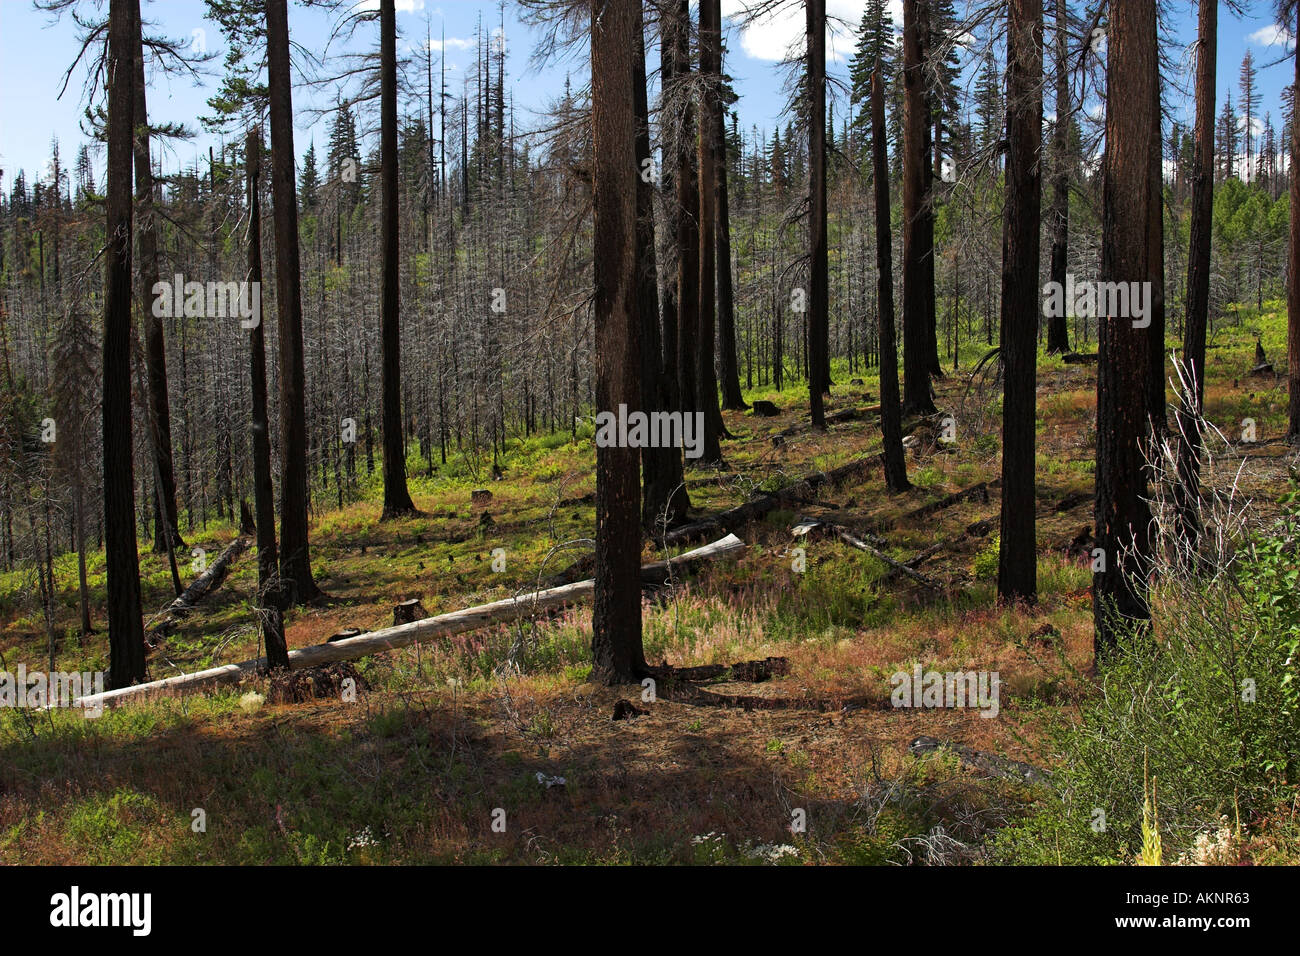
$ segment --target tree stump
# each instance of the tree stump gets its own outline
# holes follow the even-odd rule
[[[775,404],[769,401],[763,400],[758,400],[753,403],[753,413],[758,416],[763,417],[775,417],[779,414],[779,410]]]
[[[419,599],[409,599],[394,605],[393,616],[394,627],[429,617],[428,611],[423,606]]]
[[[361,629],[355,628],[345,628],[327,638],[326,643],[332,643],[359,636],[365,632]]]
[[[486,506],[492,499],[492,493],[486,489],[476,489],[471,491],[471,501],[474,506],[479,507]]]

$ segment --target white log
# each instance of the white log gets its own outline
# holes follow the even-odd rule
[[[580,603],[594,595],[594,578],[427,618],[333,642],[290,650],[289,657],[291,671],[333,662],[353,660],[373,654],[405,647],[420,641],[452,635],[529,616],[539,611]],[[95,708],[179,690],[186,691],[234,682],[265,667],[265,657],[81,697],[73,706]],[[744,548],[744,543],[732,533],[724,538],[666,561],[655,562],[642,567],[643,578],[665,575],[670,568],[724,557]]]

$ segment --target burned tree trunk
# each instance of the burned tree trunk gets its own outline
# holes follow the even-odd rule
[[[154,552],[160,554],[184,548],[178,526],[164,330],[161,320],[154,312],[152,291],[159,278],[157,227],[153,210],[154,186],[151,158],[139,0],[135,0],[134,19],[136,49],[133,104],[135,132],[134,151],[135,200],[137,253],[137,298],[144,330],[150,448],[156,479],[156,494],[162,519],[155,523]]]
[[[636,147],[634,76],[637,18],[633,0],[591,0],[591,40],[595,304],[596,358],[596,408],[609,412],[622,403],[634,408],[640,400],[637,266]],[[593,679],[612,685],[638,680],[646,669],[641,636],[640,567],[640,497],[637,449],[597,446],[596,573],[592,645]]]
[[[810,279],[808,325],[808,341],[809,395],[812,426],[820,431],[826,429],[823,395],[829,390],[826,373],[828,360],[828,263],[826,229],[827,207],[826,191],[825,96],[825,0],[808,0],[806,7],[808,95],[809,99],[809,166],[810,208],[808,245],[810,261]]]
[[[647,412],[671,411],[660,330],[653,201],[653,185],[644,173],[651,158],[643,25],[637,5],[637,53],[635,63],[634,90],[636,114],[636,147],[637,169],[644,172],[637,177],[637,296],[639,315],[642,405]],[[643,489],[642,525],[652,535],[659,529],[667,530],[684,519],[690,505],[685,483],[681,448],[647,448],[642,449]]]
[[[927,270],[927,261],[932,255],[932,229],[929,205],[931,172],[928,145],[929,114],[924,73],[923,23],[927,0],[903,0],[903,57],[904,102],[903,177],[903,409],[908,414],[929,414],[935,411],[930,389],[930,353],[929,326],[933,321],[933,272]]]
[[[401,408],[401,366],[399,266],[398,151],[396,20],[394,0],[380,0],[381,56],[381,222],[382,244],[381,367],[383,451],[382,459],[384,498],[381,520],[412,514],[416,510],[407,488],[404,435]]]
[[[1070,164],[1069,159],[1069,132],[1072,114],[1070,106],[1069,73],[1067,62],[1068,23],[1067,0],[1055,0],[1054,34],[1055,110],[1056,117],[1053,126],[1052,148],[1053,166],[1051,207],[1049,216],[1053,233],[1050,264],[1050,280],[1064,290],[1068,265]],[[1068,309],[1062,308],[1048,318],[1047,348],[1048,354],[1069,352]]]
[[[278,583],[278,560],[275,525],[266,371],[264,326],[260,321],[249,330],[252,413],[252,443],[254,463],[254,490],[256,541],[258,553],[258,602],[269,668],[288,667],[288,652],[282,621],[283,600]],[[247,237],[248,279],[260,301],[262,276],[260,198],[261,138],[255,129],[246,138],[246,165],[248,200],[248,232]],[[257,314],[262,314],[259,302]]]
[[[1042,0],[1011,0],[1009,9],[1007,87],[1007,136],[1001,305],[1001,356],[1005,376],[1004,380],[1001,529],[999,553],[998,593],[1001,600],[1036,601],[1036,521],[1035,458],[1037,337],[1040,302],[1038,291],[1041,185],[1039,158],[1042,117]]]
[[[1198,19],[1195,138],[1192,172],[1192,202],[1183,355],[1184,398],[1178,404],[1178,483],[1174,490],[1178,528],[1189,554],[1196,552],[1201,531],[1200,496],[1201,420],[1204,397],[1204,374],[1209,304],[1213,202],[1218,0],[1200,0]]]
[[[132,186],[134,56],[139,45],[132,31],[135,0],[110,0],[108,34],[108,147],[103,352],[102,357],[103,391],[102,404],[104,541],[107,575],[107,606],[110,650],[110,684],[115,690],[145,679],[145,663],[135,513],[131,400]]]
[[[895,333],[889,186],[883,86],[880,64],[878,60],[872,75],[871,91],[873,168],[875,203],[875,228],[878,281],[879,374],[881,398],[881,425],[886,486],[893,493],[909,489],[901,431],[901,414]]]
[[[719,409],[715,362],[716,318],[716,226],[718,159],[715,135],[720,122],[720,0],[700,0],[700,109],[698,126],[699,226],[698,334],[693,362],[696,398],[704,414],[703,461],[720,464],[722,458],[720,439],[723,425]]]
[[[312,602],[321,595],[311,572],[308,537],[308,448],[305,408],[305,370],[293,129],[287,0],[266,0],[270,128],[272,143],[272,194],[274,215],[279,347],[280,356],[281,494],[280,571],[287,604]]]
[[[1135,327],[1131,316],[1104,317],[1099,326],[1095,531],[1099,553],[1093,586],[1096,661],[1100,664],[1113,653],[1122,635],[1150,620],[1145,588],[1150,552],[1146,447],[1149,436],[1150,352],[1152,341],[1147,329]],[[1151,210],[1152,191],[1160,188],[1159,178],[1153,177],[1152,152],[1160,135],[1160,120],[1153,88],[1158,73],[1155,0],[1131,0],[1113,6],[1108,35],[1106,146],[1102,168],[1102,281],[1133,283],[1148,282],[1152,268],[1151,217],[1133,212]]]

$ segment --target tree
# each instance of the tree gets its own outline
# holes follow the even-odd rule
[[[135,206],[137,254],[137,298],[145,333],[145,358],[147,387],[149,447],[153,465],[155,490],[160,518],[155,525],[154,552],[173,554],[185,545],[179,534],[164,329],[161,320],[152,310],[153,288],[159,277],[157,226],[154,210],[154,185],[150,146],[151,132],[148,120],[143,35],[139,0],[135,0],[134,29],[137,44],[133,100],[135,129],[134,146]]]
[[[1050,281],[1064,289],[1068,265],[1070,160],[1069,137],[1072,113],[1070,103],[1069,74],[1067,60],[1067,43],[1069,35],[1067,0],[1055,0],[1054,35],[1055,109],[1052,142],[1052,194],[1049,218],[1052,228],[1052,240],[1050,264]],[[1048,318],[1047,353],[1069,352],[1069,335],[1066,309],[1059,309]]]
[[[892,89],[897,66],[894,46],[893,23],[886,0],[867,0],[858,30],[854,54],[849,65],[851,107],[861,104],[851,118],[851,131],[861,141],[873,135],[872,124],[871,87],[873,77],[878,63],[886,86]],[[874,143],[867,153],[868,160],[874,153]],[[891,127],[897,123],[897,118],[890,116]]]
[[[881,425],[886,486],[890,492],[898,493],[909,489],[901,431],[901,414],[895,334],[890,205],[882,66],[879,62],[872,76],[870,98],[872,121],[872,160],[875,200],[875,231],[878,277],[878,323],[881,407]]]
[[[1149,389],[1151,336],[1125,316],[1106,316],[1099,325],[1095,526],[1098,554],[1093,586],[1096,661],[1100,664],[1114,651],[1121,634],[1149,620],[1145,583],[1151,549],[1145,452],[1149,434]],[[1108,33],[1106,145],[1102,166],[1102,282],[1149,282],[1153,266],[1150,215],[1135,216],[1133,210],[1151,210],[1152,191],[1160,189],[1160,179],[1153,176],[1152,153],[1161,137],[1155,85],[1157,80],[1156,0],[1130,0],[1112,7]]]
[[[933,254],[933,227],[930,194],[929,114],[924,73],[924,18],[928,0],[903,0],[904,153],[903,168],[903,404],[905,413],[929,414],[936,411],[930,389],[930,356],[929,327],[934,322]]]
[[[108,145],[104,314],[102,423],[104,467],[103,496],[110,663],[109,683],[115,689],[146,679],[135,513],[131,400],[132,193],[135,56],[139,46],[133,28],[136,0],[111,0],[108,29]]]
[[[635,99],[633,89],[638,0],[591,0],[592,137],[596,356],[596,402],[599,410],[616,410],[621,403],[634,409],[640,400],[637,316]],[[638,680],[646,671],[641,630],[638,452],[632,447],[597,447],[596,568],[593,620],[593,679],[610,685]]]
[[[826,231],[826,153],[825,132],[826,120],[825,89],[825,0],[807,0],[806,7],[809,138],[810,202],[808,245],[810,280],[808,322],[809,362],[809,391],[812,427],[821,431],[826,428],[823,396],[829,389],[826,373],[828,362],[828,263]]]
[[[1291,444],[1300,444],[1300,213],[1300,175],[1295,171],[1300,160],[1300,110],[1295,109],[1293,99],[1290,121],[1291,133],[1290,207],[1289,230],[1287,296],[1288,312],[1288,361],[1289,423],[1286,438]],[[1279,0],[1280,22],[1295,23],[1297,29],[1292,34],[1300,38],[1300,4],[1293,0]],[[1292,90],[1300,89],[1300,45],[1293,51],[1294,79]]]
[[[1237,116],[1232,103],[1231,91],[1229,91],[1219,118],[1217,134],[1218,144],[1215,151],[1222,157],[1220,176],[1221,181],[1231,178],[1236,174],[1236,154],[1238,146]]]
[[[258,602],[269,669],[289,668],[288,650],[283,629],[283,600],[278,584],[277,554],[267,392],[264,325],[259,321],[249,331],[252,414],[251,431],[254,466],[254,500],[258,561]],[[260,197],[261,138],[257,130],[251,130],[246,137],[245,156],[248,202],[247,257],[247,278],[259,299],[262,279]]]
[[[672,376],[665,374],[663,341],[660,333],[652,177],[643,174],[637,176],[637,265],[641,371],[642,407],[648,412],[673,410],[669,387]],[[643,492],[642,525],[648,533],[666,530],[686,517],[690,504],[685,484],[681,449],[669,447],[642,449]],[[636,120],[636,158],[638,171],[648,170],[647,162],[653,162],[651,154],[644,37],[639,3],[637,9],[637,44],[634,81]],[[675,309],[675,303],[665,302],[665,327],[673,320],[668,311]]]
[[[384,502],[382,520],[413,514],[416,510],[407,488],[405,443],[401,405],[401,345],[400,330],[398,170],[396,17],[394,0],[380,0],[381,63],[381,193],[382,270],[381,367]]]
[[[266,0],[269,102],[272,149],[272,195],[274,215],[280,368],[281,484],[280,572],[288,604],[311,602],[321,596],[310,567],[308,532],[308,449],[305,404],[305,373],[294,151],[287,0]]]
[[[1038,156],[1041,145],[1042,109],[1042,0],[1011,0],[1009,7],[1007,69],[1007,158],[1005,189],[1001,307],[1001,357],[1004,375],[1001,529],[999,551],[998,592],[1000,600],[1036,602],[1036,522],[1035,455],[1037,335],[1040,304],[1038,285],[1041,185]]]
[[[1255,171],[1251,161],[1254,136],[1254,123],[1258,116],[1261,100],[1261,96],[1258,90],[1257,74],[1252,51],[1248,48],[1243,58],[1239,71],[1240,107],[1243,111],[1243,129],[1242,138],[1245,156],[1244,177],[1249,181],[1253,181]]]
[[[691,97],[690,16],[688,0],[681,0],[665,27],[672,37],[673,55],[673,115],[675,130],[675,165],[673,176],[676,189],[677,305],[677,344],[676,364],[679,402],[684,413],[697,411],[703,405],[696,393],[695,363],[699,322],[699,225],[696,216],[699,206],[699,174],[691,148],[696,130],[695,114]]]
[[[698,236],[699,247],[698,266],[698,328],[695,352],[692,357],[696,399],[704,415],[703,460],[718,464],[722,459],[720,439],[723,426],[719,409],[715,361],[716,321],[717,186],[720,170],[719,154],[721,145],[717,137],[721,124],[720,21],[720,0],[700,0],[699,76],[701,81],[698,132],[698,173],[699,177]]]
[[[716,205],[718,308],[718,366],[722,395],[722,407],[729,410],[742,410],[750,407],[744,400],[739,381],[736,338],[735,298],[733,284],[729,186],[728,182],[731,164],[729,160],[730,146],[724,130],[723,109],[718,108],[714,116],[714,132],[717,198]],[[722,57],[719,61],[720,83],[725,83]],[[725,105],[736,98],[733,93],[723,98]],[[726,54],[720,47],[720,58]]]
[[[1200,533],[1200,493],[1201,417],[1203,413],[1206,340],[1209,310],[1214,179],[1214,125],[1217,54],[1217,24],[1218,0],[1199,0],[1195,94],[1195,141],[1192,169],[1192,201],[1183,351],[1183,395],[1177,410],[1178,437],[1178,483],[1174,491],[1179,532],[1190,553],[1195,553]]]

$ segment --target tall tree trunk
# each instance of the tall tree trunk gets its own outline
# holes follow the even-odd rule
[[[1148,402],[1152,339],[1147,329],[1136,328],[1129,316],[1106,316],[1099,324],[1095,533],[1100,553],[1093,583],[1095,660],[1099,666],[1113,653],[1122,634],[1149,621],[1146,588],[1150,549],[1147,466],[1144,453],[1150,435]],[[1102,281],[1132,283],[1149,281],[1152,269],[1149,215],[1133,216],[1133,210],[1149,211],[1160,180],[1152,178],[1151,154],[1161,129],[1153,87],[1157,77],[1156,0],[1127,0],[1112,7],[1108,35],[1106,146],[1102,169]]]
[[[932,257],[932,230],[929,205],[930,175],[928,144],[928,111],[924,73],[923,35],[927,0],[903,0],[904,155],[903,160],[903,407],[905,413],[928,414],[936,411],[930,392],[931,365],[929,327],[933,322],[933,271],[927,271],[927,261]]]
[[[901,416],[895,331],[889,180],[882,69],[878,59],[872,73],[871,94],[872,126],[872,168],[874,180],[876,253],[878,274],[878,326],[881,421],[886,487],[897,494],[911,487],[907,477],[901,430]]]
[[[1064,290],[1068,265],[1069,217],[1069,134],[1071,116],[1067,46],[1069,33],[1067,0],[1055,0],[1054,36],[1055,108],[1056,117],[1053,126],[1053,168],[1050,218],[1053,234],[1050,265],[1050,281]],[[1068,309],[1063,308],[1048,318],[1047,348],[1048,354],[1069,352]]]
[[[1151,291],[1148,300],[1149,336],[1151,340],[1147,356],[1151,366],[1148,380],[1148,411],[1154,431],[1162,435],[1168,433],[1165,358],[1166,323],[1165,296],[1163,175],[1163,135],[1161,127],[1161,107],[1160,78],[1157,53],[1157,66],[1150,93],[1154,101],[1152,109],[1156,119],[1156,130],[1149,155],[1150,179],[1154,186],[1148,198],[1148,279]]]
[[[268,668],[289,667],[288,650],[283,628],[283,598],[278,585],[276,540],[268,406],[264,324],[260,321],[249,331],[255,516],[258,558],[258,605],[261,616]],[[263,274],[261,256],[260,189],[261,140],[258,132],[254,129],[246,136],[246,162],[248,205],[247,257],[248,282],[252,283],[259,300],[258,315],[262,314],[260,303]]]
[[[702,405],[696,395],[695,366],[699,320],[699,194],[698,171],[691,146],[696,134],[695,112],[691,99],[690,14],[688,0],[681,0],[671,26],[674,39],[677,107],[672,112],[682,118],[677,128],[677,164],[674,173],[677,200],[676,225],[678,256],[677,292],[678,309],[676,371],[680,404],[684,414],[700,410]]]
[[[1007,140],[1001,304],[1001,358],[1004,369],[1002,482],[998,585],[1000,600],[1036,602],[1036,514],[1035,453],[1037,332],[1041,302],[1038,292],[1041,185],[1040,163],[1042,112],[1042,0],[1011,0],[1009,7],[1007,69]]]
[[[716,300],[716,222],[718,163],[715,134],[720,122],[720,0],[700,0],[700,108],[698,128],[699,213],[698,217],[699,267],[698,295],[699,299],[697,343],[693,358],[696,396],[700,409],[704,412],[703,461],[721,463],[720,437],[723,425],[719,409],[715,360]]]
[[[115,689],[145,680],[145,664],[135,512],[131,399],[132,185],[134,56],[139,45],[133,33],[135,0],[111,0],[109,12],[108,64],[108,146],[103,354],[102,358],[103,392],[102,403],[104,538],[107,573],[107,593],[110,654],[110,684]]]
[[[155,524],[154,551],[160,554],[185,547],[178,530],[177,511],[164,331],[161,319],[153,311],[153,288],[159,277],[156,221],[153,210],[154,186],[152,171],[143,50],[143,35],[139,0],[135,0],[134,31],[137,44],[133,95],[135,203],[137,255],[137,301],[145,333],[145,357],[148,401],[150,406],[148,429],[157,485],[156,491],[163,518]]]
[[[825,430],[824,394],[829,390],[826,372],[828,357],[828,265],[826,228],[827,208],[826,203],[825,0],[806,0],[807,69],[809,104],[809,173],[810,207],[808,240],[810,280],[808,321],[809,369],[809,393],[812,428]]]
[[[1178,483],[1174,489],[1178,529],[1190,555],[1197,550],[1201,528],[1200,493],[1201,417],[1203,413],[1206,340],[1208,321],[1213,207],[1214,131],[1216,108],[1217,38],[1218,0],[1200,0],[1198,18],[1195,138],[1192,172],[1192,202],[1183,355],[1186,395],[1178,404]]]
[[[1286,438],[1290,443],[1300,445],[1300,215],[1293,213],[1290,217],[1288,259],[1288,360],[1289,424]],[[1300,148],[1300,104],[1293,109],[1291,137],[1290,206],[1291,211],[1300,210]],[[1294,52],[1294,89],[1300,92],[1300,45]],[[1297,8],[1297,30],[1300,31],[1300,4]]]
[[[383,248],[382,277],[381,366],[384,500],[381,520],[412,514],[416,510],[407,488],[405,444],[401,408],[401,350],[399,316],[399,248],[396,21],[395,0],[380,0],[381,63],[381,227]]]
[[[648,413],[671,410],[664,367],[660,329],[652,183],[645,174],[637,176],[637,301],[639,313],[642,407]],[[649,535],[668,530],[686,517],[689,503],[683,472],[682,449],[673,447],[642,449],[643,486],[642,525]],[[637,43],[634,82],[637,170],[645,170],[651,157],[644,35],[640,3],[635,7]]]
[[[77,551],[80,630],[82,638],[94,632],[91,615],[86,554],[87,546],[85,522],[84,481],[81,471],[77,467],[73,478],[75,531],[75,546]]]
[[[664,263],[661,355],[667,409],[686,411],[681,399],[677,374],[679,313],[677,279],[679,209],[676,190],[677,176],[680,166],[674,137],[681,135],[675,129],[675,120],[671,118],[674,82],[678,67],[676,63],[678,18],[670,12],[666,3],[661,10],[660,40],[661,60],[660,83],[661,111],[666,118],[663,122],[663,167],[660,185],[666,223],[666,248],[670,253],[669,261]]]
[[[638,0],[591,0],[591,39],[595,304],[594,311],[597,409],[614,412],[621,403],[635,409],[640,400],[637,297],[637,236],[634,68]],[[638,680],[647,670],[642,646],[640,586],[640,503],[637,449],[597,446],[596,569],[593,621],[593,679],[610,685]]]
[[[715,115],[715,137],[717,165],[717,251],[719,362],[722,396],[722,408],[730,410],[742,410],[750,407],[744,400],[739,380],[735,317],[735,300],[733,284],[728,184],[729,170],[723,115],[724,110],[718,109]]]
[[[281,488],[280,576],[287,590],[286,606],[314,601],[320,596],[310,565],[308,534],[308,446],[305,417],[305,373],[295,172],[287,0],[266,0],[268,71],[272,149],[272,196],[274,213],[280,371],[279,375],[282,473]]]

